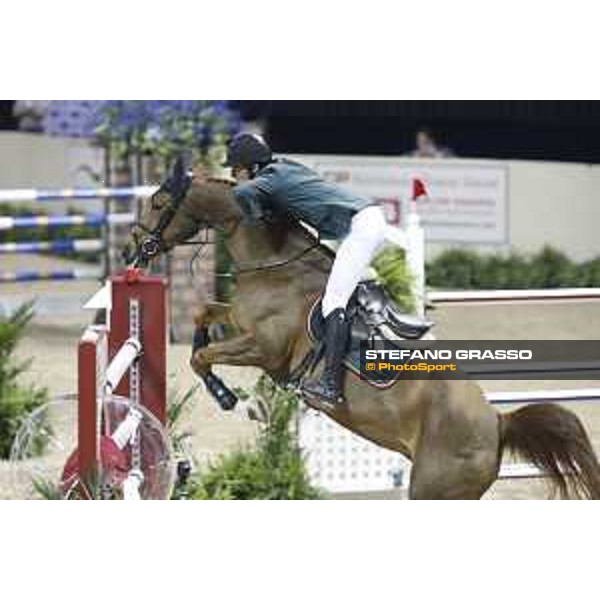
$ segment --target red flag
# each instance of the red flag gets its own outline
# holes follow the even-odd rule
[[[412,200],[414,201],[423,196],[428,196],[427,191],[424,182],[420,179],[415,178],[413,181],[413,187]]]

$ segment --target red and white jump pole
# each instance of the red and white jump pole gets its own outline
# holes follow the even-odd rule
[[[130,399],[131,403],[143,406],[164,425],[166,421],[166,358],[167,328],[166,283],[164,278],[144,275],[136,270],[128,270],[123,274],[110,278],[110,299],[107,309],[107,326],[90,326],[80,340],[78,350],[78,431],[77,476],[80,497],[91,498],[88,482],[98,481],[106,455],[111,453],[113,444],[119,450],[131,442],[131,467],[123,485],[124,497],[136,498],[143,477],[139,468],[141,464],[141,444],[134,440],[142,414],[132,409],[110,438],[104,436],[101,410],[102,400],[107,395],[114,394]]]

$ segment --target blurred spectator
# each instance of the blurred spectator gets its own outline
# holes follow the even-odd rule
[[[13,115],[17,120],[19,130],[29,132],[41,132],[43,129],[43,120],[45,113],[50,101],[44,100],[18,100],[14,102]]]
[[[441,158],[453,156],[454,152],[450,148],[440,145],[432,131],[428,128],[422,128],[417,131],[415,138],[415,149],[408,154],[411,156],[421,158]]]

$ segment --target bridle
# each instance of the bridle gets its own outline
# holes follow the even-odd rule
[[[192,179],[190,174],[186,174],[177,180],[171,177],[154,193],[150,200],[152,210],[162,210],[158,222],[154,228],[150,229],[138,220],[133,224],[147,235],[137,244],[132,266],[145,266],[151,260],[160,254],[166,248],[162,235],[175,216],[182,208],[183,202],[191,185]],[[167,206],[158,208],[153,205],[155,198],[162,193],[166,194],[169,199]],[[187,243],[183,241],[182,245]]]

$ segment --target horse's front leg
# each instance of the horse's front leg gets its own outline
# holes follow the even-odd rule
[[[211,372],[211,364],[200,359],[199,351],[211,344],[211,337],[208,326],[218,323],[222,324],[231,323],[231,305],[220,303],[208,303],[202,305],[194,316],[195,328],[192,345],[192,357],[190,362],[193,369],[203,381],[207,390],[224,410],[233,410],[238,400],[236,396],[224,383],[218,376]]]
[[[197,373],[205,371],[215,364],[220,364],[236,366],[256,366],[260,367],[264,366],[265,360],[265,356],[256,341],[253,335],[248,333],[243,333],[223,341],[213,342],[209,342],[208,345],[195,349],[192,358],[192,367]]]
[[[203,380],[209,392],[224,410],[233,410],[238,400],[236,396],[217,375],[213,373],[211,369],[213,364],[224,364],[240,366],[263,366],[265,358],[252,334],[242,334],[225,341],[210,343],[201,347],[195,347],[190,363],[193,369]]]
[[[192,346],[192,355],[198,350],[208,345],[211,341],[211,333],[209,327],[212,325],[224,325],[233,323],[232,314],[232,308],[230,304],[220,303],[214,303],[202,304],[194,316],[195,331],[194,332]]]

